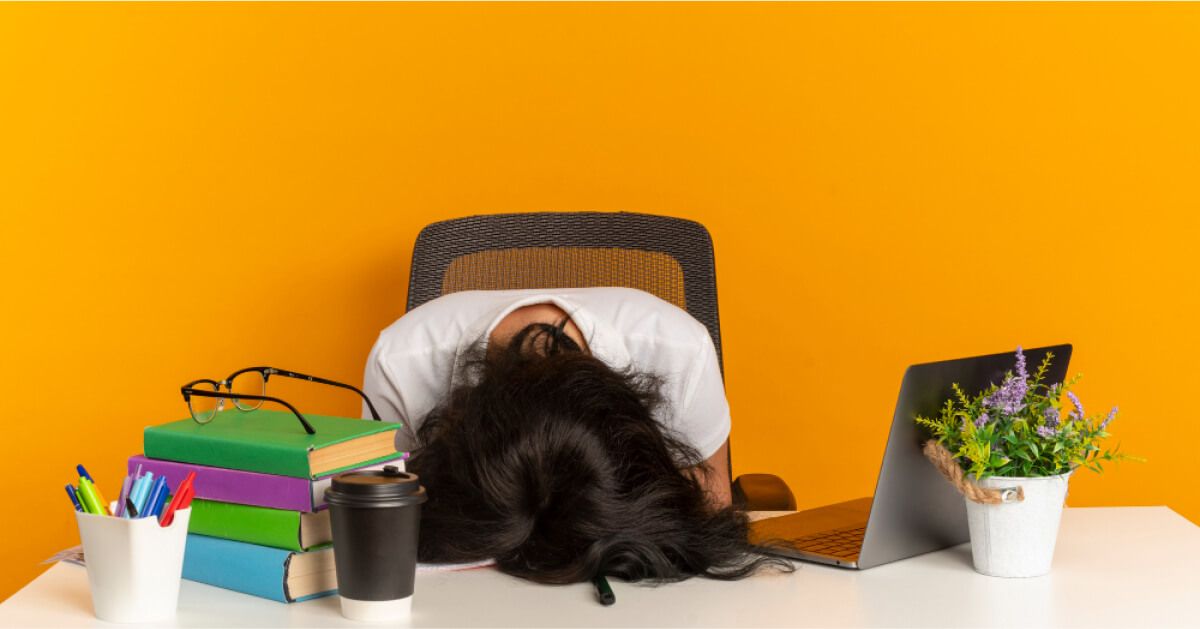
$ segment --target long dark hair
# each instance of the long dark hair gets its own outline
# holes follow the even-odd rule
[[[420,561],[469,562],[494,558],[503,572],[542,583],[582,582],[601,574],[628,580],[677,581],[697,574],[720,579],[742,578],[768,563],[788,570],[791,564],[757,554],[747,540],[747,518],[731,507],[714,511],[699,481],[680,469],[702,463],[698,453],[655,421],[651,414],[662,406],[659,378],[652,374],[617,371],[586,353],[563,332],[565,318],[558,326],[538,322],[525,327],[505,347],[486,356],[478,343],[472,350],[461,377],[464,383],[453,390],[447,401],[424,418],[409,469],[419,475],[431,498],[423,507],[419,547]]]

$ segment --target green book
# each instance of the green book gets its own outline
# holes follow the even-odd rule
[[[315,512],[301,512],[206,500],[196,499],[191,504],[192,509],[188,529],[189,533],[197,534],[277,548],[299,551],[303,551],[332,542],[329,514],[328,509]]]
[[[144,448],[146,457],[308,479],[370,464],[397,457],[393,434],[401,424],[395,423],[304,414],[317,433],[308,435],[293,413],[259,409],[251,411],[229,410],[218,413],[209,423],[199,424],[190,418],[146,428],[144,432]]]

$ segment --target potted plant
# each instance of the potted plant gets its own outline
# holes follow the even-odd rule
[[[965,495],[974,567],[981,574],[1006,577],[1034,577],[1049,572],[1069,478],[1079,466],[1102,473],[1103,462],[1129,458],[1113,450],[1102,449],[1098,443],[1109,436],[1107,428],[1118,415],[1117,406],[1106,414],[1089,416],[1071,387],[1080,379],[1078,375],[1063,385],[1042,382],[1054,356],[1049,352],[1033,374],[1028,373],[1023,352],[1018,347],[1014,371],[1006,373],[1004,381],[970,397],[956,382],[953,396],[945,402],[938,417],[916,416],[916,422],[932,434],[924,452]]]

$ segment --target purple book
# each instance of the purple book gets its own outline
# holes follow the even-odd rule
[[[193,485],[196,498],[302,512],[313,512],[325,507],[324,492],[329,486],[333,475],[325,476],[313,480],[147,458],[143,455],[135,455],[128,460],[129,474],[134,474],[140,464],[143,472],[150,471],[157,477],[165,474],[169,489],[173,493],[178,484],[193,470],[196,474]],[[363,467],[358,469],[372,470],[381,469],[386,465],[397,465],[403,470],[405,455],[395,459]]]

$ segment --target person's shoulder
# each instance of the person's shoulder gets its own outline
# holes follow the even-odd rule
[[[673,303],[662,298],[650,292],[635,288],[614,286],[572,289],[578,296],[595,303],[604,303],[626,307],[640,308],[645,310],[657,312],[666,312],[689,316],[686,311]]]
[[[428,301],[408,311],[380,332],[377,345],[388,346],[394,350],[402,349],[407,352],[421,352],[436,347],[456,345],[461,333],[492,305],[487,291],[460,291],[447,294]]]
[[[707,327],[684,309],[669,301],[649,292],[634,288],[622,287],[604,287],[588,290],[589,309],[607,312],[609,322],[630,341],[650,342],[660,347],[694,348],[708,337]]]
[[[630,288],[620,288],[621,295],[630,304],[640,308],[661,318],[664,322],[678,325],[680,329],[693,333],[707,333],[704,325],[693,316],[684,308],[652,293],[638,289]]]

